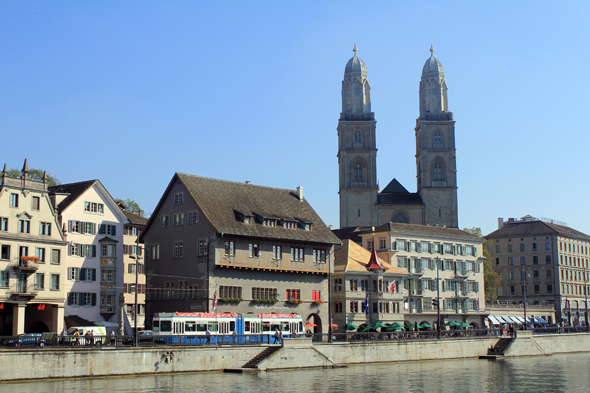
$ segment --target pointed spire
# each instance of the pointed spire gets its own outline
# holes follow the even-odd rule
[[[3,170],[3,174],[7,174],[7,166],[5,162]]]
[[[435,50],[435,47],[434,49],[433,44],[431,44],[430,53],[431,51],[431,57],[434,57],[433,54]]]
[[[47,173],[48,172],[44,171],[42,180],[44,184],[45,182],[46,184]]]
[[[25,158],[24,165],[22,170],[23,174],[28,173],[29,171],[28,158]]]
[[[372,227],[373,235],[373,241],[372,239],[373,244],[371,256],[369,261],[367,265],[367,269],[370,270],[374,270],[379,269],[386,270],[385,266],[381,263],[378,257],[376,252],[375,235],[375,227]]]
[[[354,55],[355,58],[357,56],[357,52],[358,50],[355,42],[353,49]]]

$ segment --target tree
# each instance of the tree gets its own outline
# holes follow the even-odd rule
[[[40,169],[30,169],[29,174],[32,180],[41,181],[43,180],[44,170]],[[54,177],[47,173],[46,178],[46,182],[48,186],[56,186],[62,184],[60,180]],[[14,178],[20,178],[22,175],[22,170],[14,168],[7,171],[7,176]]]
[[[497,290],[501,285],[500,277],[497,272],[493,271],[491,256],[489,250],[489,243],[486,239],[483,244],[484,272],[484,285],[485,297],[488,302],[497,298]],[[463,228],[464,231],[479,237],[482,235],[481,228],[477,227],[471,228]]]
[[[139,204],[133,200],[128,199],[124,200],[120,199],[115,199],[115,202],[121,206],[123,210],[132,212],[139,215],[143,215],[144,211],[140,208]]]

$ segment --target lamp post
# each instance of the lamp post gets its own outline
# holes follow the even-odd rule
[[[584,289],[585,301],[585,318],[586,332],[590,331],[589,329],[588,322],[588,296],[587,275],[586,266],[584,266],[584,272],[583,270],[584,277],[584,281],[585,285]]]
[[[527,330],[527,324],[526,307],[527,303],[526,296],[526,278],[525,263],[521,262],[522,266],[522,289],[524,300],[524,330]]]

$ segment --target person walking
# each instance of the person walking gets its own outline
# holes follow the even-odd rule
[[[206,334],[207,345],[208,344],[210,344],[210,341],[211,333],[208,327],[205,334]]]
[[[67,332],[65,328],[66,327],[62,328],[61,337],[61,345],[64,346],[66,345],[67,337]]]
[[[276,344],[278,342],[279,338],[279,333],[280,335],[278,328],[275,331],[274,336],[274,340],[273,344]]]
[[[80,335],[78,330],[77,328],[74,335],[75,337],[75,344],[78,345],[80,344],[79,339]]]
[[[116,343],[115,330],[113,330],[115,329],[111,330],[111,339],[110,344],[112,345],[116,345]]]

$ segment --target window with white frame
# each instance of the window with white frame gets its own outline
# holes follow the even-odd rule
[[[18,228],[18,232],[21,233],[30,233],[30,221],[28,220],[19,220]]]
[[[190,211],[188,212],[188,216],[189,224],[194,224],[198,222],[198,211],[194,210],[196,211]]]
[[[313,259],[314,263],[326,263],[326,250],[324,249],[315,249],[312,251]]]
[[[59,274],[51,274],[51,290],[59,290],[60,286],[60,278]]]
[[[45,248],[36,248],[36,255],[39,259],[39,263],[45,263],[46,259],[46,252]]]
[[[273,259],[276,260],[281,260],[282,258],[282,247],[279,245],[273,245]]]
[[[99,227],[99,234],[102,234],[110,236],[116,236],[116,227],[115,225],[105,224],[101,224]]]
[[[173,257],[175,258],[179,258],[183,257],[183,243],[180,241],[178,241],[173,243]]]
[[[89,202],[85,202],[84,205],[84,211],[86,212],[99,214],[103,214],[104,212],[104,204],[100,203]]]
[[[151,254],[151,260],[159,260],[159,244],[153,244],[150,246]]]
[[[44,277],[45,277],[44,273],[36,273],[35,276],[35,289],[39,290],[43,290],[44,288]]]
[[[199,239],[198,242],[198,255],[200,256],[204,256],[208,254],[207,243],[208,245],[207,239]]]
[[[161,217],[161,227],[169,227],[170,225],[170,219],[169,215],[164,215],[162,216]]]
[[[258,243],[249,243],[249,257],[254,257],[256,258],[260,256],[260,252],[259,245]]]
[[[14,193],[11,193],[10,196],[10,207],[18,207],[18,203],[19,195]]]
[[[232,241],[225,241],[225,248],[224,246],[226,256],[233,256],[235,255],[234,242]]]
[[[291,247],[291,260],[293,261],[297,261],[304,262],[304,248],[302,247]]]
[[[184,194],[183,192],[179,192],[174,194],[174,204],[176,205],[180,205],[184,203]]]
[[[40,225],[40,235],[43,236],[50,236],[51,234],[51,223],[41,222]]]
[[[4,217],[0,217],[0,231],[8,231],[8,218]]]
[[[179,226],[183,225],[184,221],[184,213],[175,213],[173,217],[173,225],[175,226]]]

